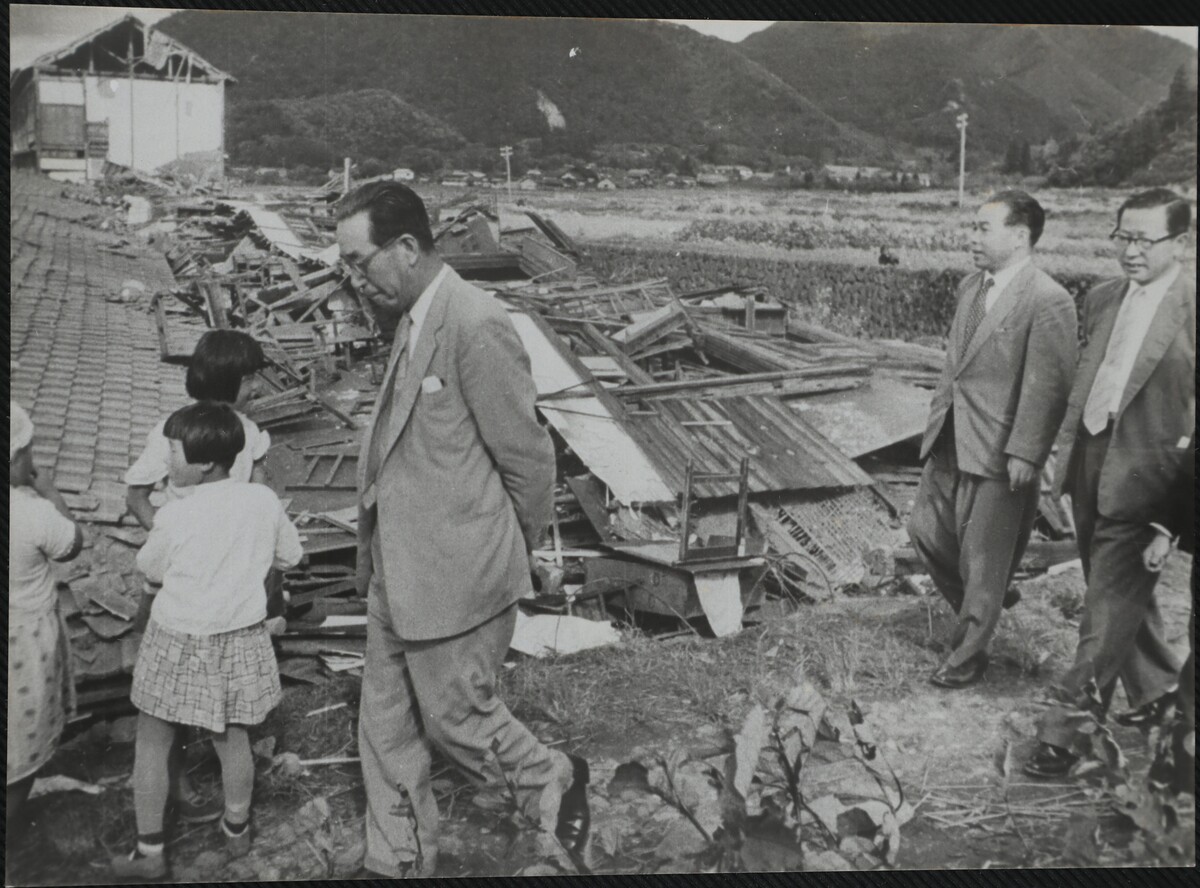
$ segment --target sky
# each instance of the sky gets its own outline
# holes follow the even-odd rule
[[[132,12],[148,24],[153,24],[176,11],[168,9],[136,9],[121,7],[41,6],[11,4],[10,8],[10,71],[28,64],[42,54],[55,50]],[[736,42],[769,26],[772,21],[667,20],[691,27],[699,32]],[[1168,35],[1197,48],[1198,29],[1194,27],[1148,26],[1151,30]]]

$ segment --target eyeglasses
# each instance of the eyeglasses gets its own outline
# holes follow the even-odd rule
[[[342,262],[363,277],[368,277],[368,270],[371,263],[376,257],[388,249],[405,236],[402,232],[381,245],[364,257],[356,259],[352,259],[342,256]]]
[[[1126,249],[1132,244],[1143,252],[1148,250],[1156,244],[1178,237],[1178,234],[1171,234],[1155,239],[1142,236],[1135,236],[1115,229],[1109,236],[1110,240]]]

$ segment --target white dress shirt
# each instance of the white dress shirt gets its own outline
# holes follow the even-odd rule
[[[1180,266],[1176,267],[1144,286],[1131,282],[1131,287],[1124,297],[1114,322],[1114,329],[1125,329],[1124,336],[1110,338],[1109,347],[1104,359],[1104,364],[1114,364],[1118,383],[1113,389],[1109,413],[1117,412],[1135,362],[1150,326],[1166,294],[1180,272]],[[1111,353],[1115,342],[1121,350],[1119,354]]]
[[[1020,271],[1031,262],[1031,257],[1026,257],[1012,265],[994,273],[990,272],[985,272],[985,279],[991,279],[993,283],[991,289],[987,292],[985,300],[985,314],[990,311],[996,301]]]
[[[431,306],[433,295],[444,280],[450,269],[449,265],[443,263],[441,269],[422,293],[410,311],[410,316],[412,324],[407,347],[410,357],[415,349],[423,323]]]

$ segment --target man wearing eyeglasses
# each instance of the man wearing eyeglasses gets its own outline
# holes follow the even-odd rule
[[[437,255],[424,203],[408,186],[392,182],[368,183],[346,197],[338,209],[337,240],[356,291],[386,328],[395,325],[394,344],[359,459],[358,584],[368,603],[367,642],[359,717],[359,748],[367,797],[365,869],[384,877],[433,876],[437,861],[438,807],[430,784],[431,745],[475,781],[510,785],[525,815],[572,851],[580,851],[588,836],[587,762],[548,748],[512,715],[496,694],[496,676],[513,636],[517,598],[531,591],[530,558],[551,518],[555,457],[551,440],[534,413],[536,391],[527,354],[501,302],[461,279]]]
[[[1100,284],[1087,294],[1084,305],[1084,347],[1063,426],[1064,446],[1057,487],[1070,496],[1087,587],[1075,663],[1052,692],[1062,704],[1046,712],[1039,726],[1039,745],[1024,769],[1033,776],[1056,777],[1066,774],[1078,758],[1073,748],[1077,728],[1094,716],[1104,720],[1119,678],[1131,710],[1115,718],[1121,724],[1145,726],[1160,722],[1167,713],[1179,672],[1179,661],[1167,646],[1154,592],[1164,556],[1172,543],[1170,508],[1176,486],[1184,481],[1187,454],[1194,446],[1196,324],[1194,270],[1182,266],[1191,219],[1190,205],[1170,190],[1154,189],[1133,195],[1121,205],[1112,237],[1124,276]]]
[[[926,460],[907,532],[938,589],[958,617],[948,655],[929,680],[946,689],[962,689],[980,680],[987,669],[989,644],[1003,608],[1016,603],[1008,587],[1030,537],[1038,506],[1040,471],[1048,457],[1064,413],[1077,351],[1077,321],[1073,298],[1033,262],[1033,251],[1044,229],[1044,210],[1031,195],[1017,190],[994,194],[976,213],[970,240],[977,270],[959,285],[957,310],[951,326],[944,370],[932,400],[920,456]]]

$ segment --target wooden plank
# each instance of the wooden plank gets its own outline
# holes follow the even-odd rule
[[[686,320],[686,314],[678,304],[672,303],[657,309],[621,330],[614,333],[611,338],[616,342],[628,353],[633,353],[657,341],[683,325]]]
[[[846,363],[769,372],[727,375],[723,377],[623,386],[609,391],[620,398],[637,398],[660,395],[694,392],[761,383],[770,383],[798,379],[815,379],[824,377],[865,376],[871,372],[867,365]]]
[[[337,267],[330,267],[299,277],[299,286],[306,289],[311,289],[321,284],[337,279],[342,273]],[[257,300],[266,304],[271,304],[297,290],[297,284],[290,282],[262,288],[256,295]]]
[[[609,525],[609,515],[605,507],[602,485],[595,477],[590,476],[566,477],[564,480],[574,495],[589,522],[603,542],[611,542],[614,538]]]

